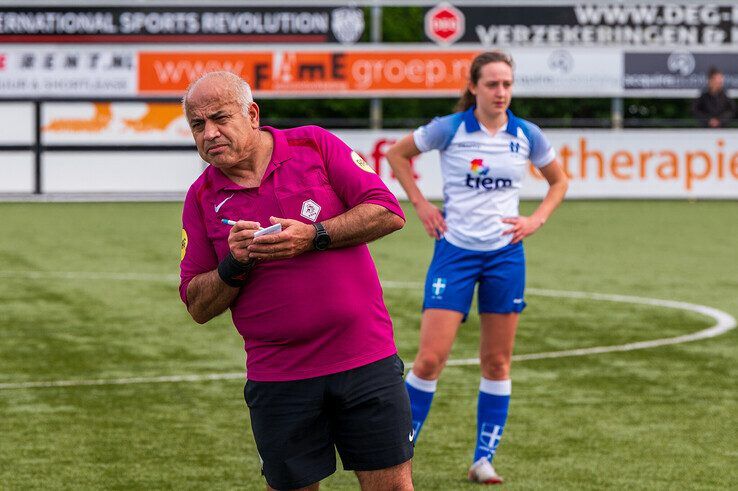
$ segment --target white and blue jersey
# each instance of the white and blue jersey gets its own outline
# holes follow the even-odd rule
[[[473,114],[475,106],[465,111],[434,119],[428,124],[419,128],[413,133],[415,145],[422,152],[439,149],[444,188],[444,213],[448,229],[445,235],[446,241],[460,248],[476,251],[490,251],[499,249],[509,244],[513,234],[502,235],[502,231],[510,227],[500,221],[505,218],[518,216],[519,192],[529,160],[538,168],[551,164],[557,154],[538,126],[515,116],[511,111],[507,111],[508,122],[494,134],[480,124]]]

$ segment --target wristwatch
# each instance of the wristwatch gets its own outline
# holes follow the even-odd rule
[[[327,250],[331,243],[331,239],[329,235],[321,223],[314,223],[313,225],[316,230],[316,235],[313,240],[313,244],[315,249],[319,251]]]

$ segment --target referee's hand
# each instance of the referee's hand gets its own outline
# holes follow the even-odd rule
[[[311,225],[296,220],[273,217],[270,217],[271,224],[281,223],[282,227],[282,231],[275,234],[264,235],[254,238],[252,243],[248,247],[248,257],[261,261],[266,260],[273,260],[291,258],[313,249],[313,240],[316,234],[315,228]]]
[[[260,223],[251,221],[239,220],[235,223],[231,229],[228,238],[228,244],[232,255],[237,261],[245,263],[250,259],[248,247],[254,239],[253,234],[260,229]]]

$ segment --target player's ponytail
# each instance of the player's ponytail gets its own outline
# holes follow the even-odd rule
[[[476,85],[481,75],[481,69],[489,63],[498,62],[506,63],[513,70],[513,61],[511,57],[503,52],[499,51],[492,51],[482,53],[476,56],[472,62],[470,67],[469,84]],[[465,111],[476,104],[476,97],[469,89],[467,84],[462,95],[456,104],[454,109],[457,113]]]

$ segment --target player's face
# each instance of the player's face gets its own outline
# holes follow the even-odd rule
[[[724,82],[724,78],[722,74],[717,73],[708,79],[708,90],[713,93],[720,92],[723,88]]]
[[[200,155],[203,160],[221,169],[226,169],[248,160],[255,150],[259,131],[259,110],[256,103],[252,103],[246,116],[243,112],[242,106],[234,97],[207,80],[193,90],[188,99],[187,118]]]
[[[483,66],[480,71],[480,77],[476,84],[470,84],[468,89],[475,95],[478,109],[491,117],[495,117],[506,111],[510,104],[512,96],[513,78],[512,68],[507,64],[503,62],[492,62]]]

